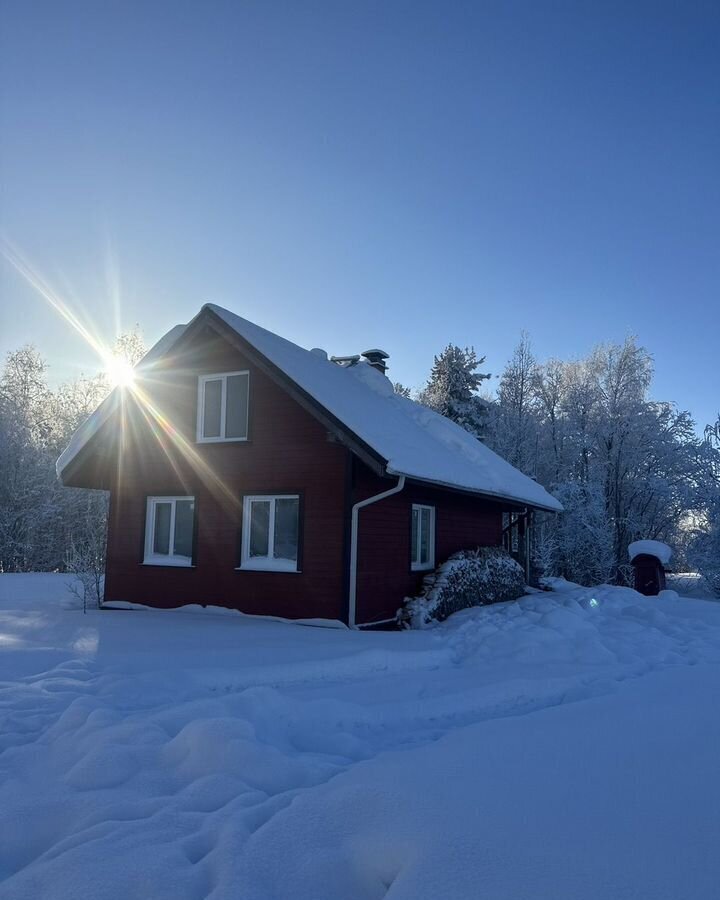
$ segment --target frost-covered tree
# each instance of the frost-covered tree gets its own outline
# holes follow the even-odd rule
[[[107,496],[104,492],[65,488],[57,481],[55,462],[76,429],[110,391],[110,384],[105,375],[83,376],[53,390],[48,383],[48,367],[34,347],[27,346],[8,355],[0,377],[0,570],[21,571],[65,569],[71,548],[75,559],[85,558],[104,539],[107,515]],[[137,330],[128,336],[121,336],[116,345],[116,353],[129,352],[131,361],[144,353]]]
[[[500,452],[508,461],[528,474],[535,475],[538,463],[538,434],[536,412],[538,401],[538,387],[539,369],[528,334],[523,332],[519,343],[516,347],[500,378],[494,428],[497,436],[496,443]]]
[[[701,476],[698,480],[698,511],[694,518],[694,526],[688,548],[688,557],[691,564],[702,574],[717,596],[720,596],[720,415],[714,425],[707,426],[699,458]]]
[[[543,560],[555,574],[575,575],[575,580],[615,577],[627,562],[627,544],[638,538],[658,538],[680,548],[687,542],[685,524],[692,511],[707,505],[698,499],[698,485],[709,483],[698,462],[699,447],[691,415],[667,403],[653,401],[649,395],[653,374],[652,357],[631,337],[621,344],[599,346],[586,359],[537,364],[526,341],[521,342],[503,375],[493,413],[489,444],[552,491],[566,496],[566,514],[545,524]]]
[[[484,361],[469,350],[450,345],[438,356],[420,401],[479,435],[496,451],[562,498],[567,510],[561,517],[545,517],[541,548],[535,547],[535,564],[542,563],[548,574],[558,574],[587,583],[622,577],[629,542],[642,538],[664,540],[676,549],[676,559],[682,560],[692,537],[697,554],[711,555],[712,524],[720,511],[720,451],[717,440],[720,424],[712,425],[704,442],[699,439],[690,413],[649,396],[654,372],[652,356],[631,337],[618,344],[600,345],[582,360],[538,362],[527,335],[523,334],[500,378],[496,397],[482,400],[477,391],[487,376],[476,373]]]
[[[448,344],[440,354],[435,356],[432,371],[425,387],[420,394],[420,402],[455,422],[480,439],[483,433],[486,414],[485,404],[478,394],[481,384],[491,376],[477,371],[485,363],[485,357],[478,357],[474,349]]]
[[[132,331],[123,333],[118,336],[115,341],[112,350],[112,354],[116,357],[134,366],[139,362],[146,353],[147,349],[142,336],[139,325],[136,324]]]
[[[44,522],[48,517],[53,489],[53,479],[48,469],[46,447],[53,428],[51,396],[46,383],[46,365],[32,346],[26,346],[8,356],[0,380],[0,524],[0,565],[11,570],[23,570],[39,551]]]
[[[563,504],[564,513],[556,518],[547,538],[553,541],[553,559],[544,561],[550,568],[549,574],[559,575],[581,584],[591,585],[608,582],[615,576],[616,562],[613,551],[613,529],[607,517],[604,492],[601,485],[592,483],[567,482],[556,486],[555,494]]]
[[[535,410],[537,429],[537,457],[534,475],[550,486],[559,483],[567,467],[568,459],[568,430],[564,407],[566,395],[566,365],[558,360],[550,360],[546,364],[537,366],[533,385],[535,397]]]

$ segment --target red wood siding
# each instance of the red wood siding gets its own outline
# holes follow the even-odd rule
[[[137,409],[128,410],[127,439],[112,489],[105,599],[124,600],[166,608],[193,602],[233,607],[249,613],[301,617],[344,618],[346,614],[345,559],[346,475],[349,456],[345,448],[329,439],[326,430],[271,380],[225,342],[209,336],[173,360],[148,389],[152,407],[177,428],[187,452],[183,454],[155,423],[153,415],[144,415]],[[301,494],[301,573],[234,571],[238,565],[242,494],[268,492]],[[249,441],[197,445],[196,441],[197,375],[249,369],[250,373]],[[145,523],[146,496],[163,494],[193,495],[196,499],[196,568],[142,566]]]
[[[357,618],[359,624],[393,618],[404,597],[417,595],[425,572],[415,572],[410,569],[411,511],[413,502],[435,506],[435,560],[437,565],[459,550],[501,544],[503,505],[473,496],[407,482],[404,491],[359,510]],[[392,487],[393,480],[378,478],[356,460],[354,480],[353,503]]]

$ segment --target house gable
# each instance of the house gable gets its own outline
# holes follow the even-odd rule
[[[119,455],[120,465],[111,466],[111,507],[109,527],[106,598],[166,607],[194,603],[236,607],[247,613],[342,619],[346,616],[345,565],[345,526],[348,497],[346,488],[350,451],[273,379],[213,328],[191,331],[144,388],[148,402],[172,427],[166,431],[138,402],[125,417],[125,437]],[[242,567],[244,498],[263,496],[298,497],[300,508],[300,548],[297,571],[255,571]],[[203,374],[248,370],[250,381],[248,436],[244,442],[196,443],[197,381]],[[194,498],[196,532],[192,564],[184,568],[145,564],[147,499],[166,496]]]

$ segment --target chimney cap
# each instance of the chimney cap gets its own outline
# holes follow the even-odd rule
[[[385,361],[389,358],[389,354],[380,349],[370,349],[363,352],[362,355],[370,366],[371,366],[384,375],[388,367]]]

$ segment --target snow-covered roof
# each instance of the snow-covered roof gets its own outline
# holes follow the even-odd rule
[[[554,511],[562,511],[562,505],[539,484],[519,471],[458,425],[418,403],[396,394],[389,380],[365,361],[344,368],[218,306],[208,303],[204,308],[211,311],[383,460],[388,474],[509,500],[522,504]],[[59,473],[102,422],[88,423],[82,438],[79,431],[58,461]],[[171,332],[161,340],[163,354],[168,351],[179,335]],[[156,345],[140,365],[159,356]],[[90,419],[103,412],[104,403]],[[105,410],[103,421],[112,412]]]
[[[628,547],[628,553],[631,561],[637,556],[643,554],[654,556],[665,566],[669,563],[672,556],[672,551],[671,547],[663,542],[652,540],[641,540],[631,543]]]

